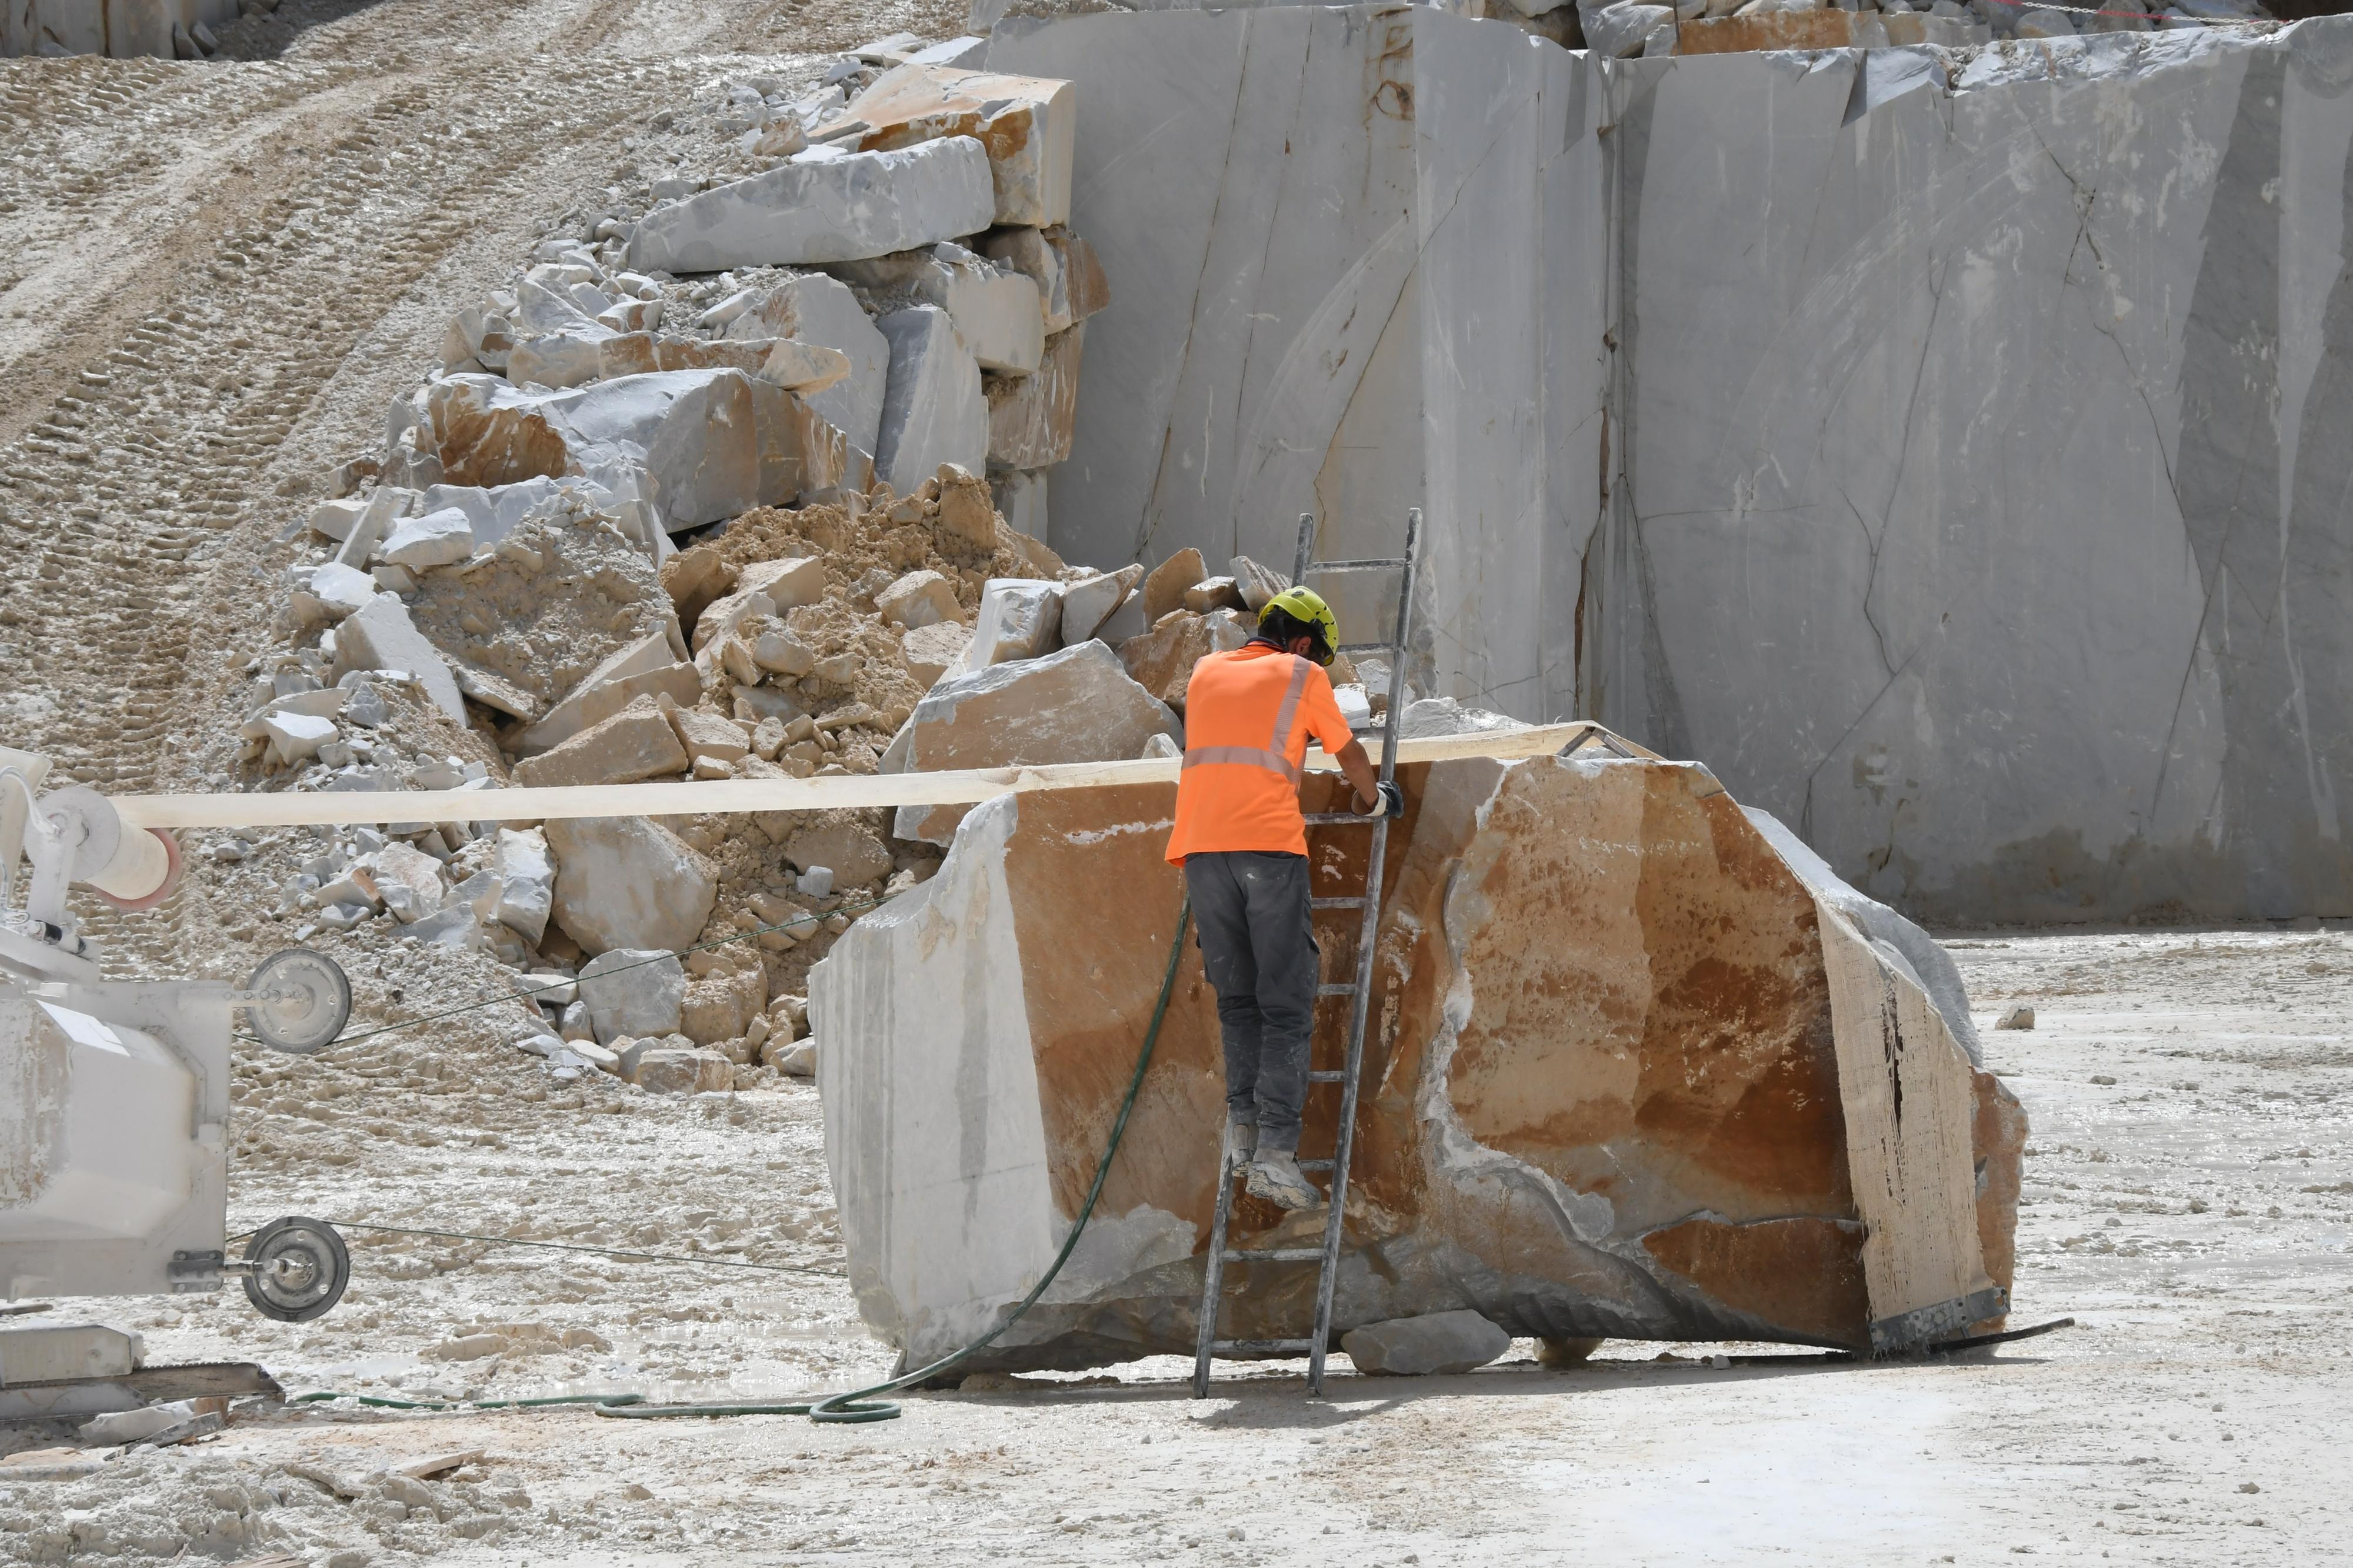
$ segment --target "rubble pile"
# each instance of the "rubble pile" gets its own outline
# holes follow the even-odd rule
[[[1157,629],[1141,616],[1142,573],[1072,570],[1007,510],[1043,531],[1047,470],[1069,453],[1083,325],[1111,297],[1094,252],[1067,227],[1075,97],[1071,82],[959,69],[972,39],[939,49],[900,37],[853,52],[797,98],[771,78],[733,82],[675,117],[668,175],[630,165],[607,211],[578,214],[448,330],[440,369],[390,409],[383,452],[345,464],[330,498],[288,527],[298,546],[275,646],[250,661],[234,777],[258,790],[466,789],[485,795],[476,818],[208,846],[215,861],[275,875],[265,910],[302,941],[406,942],[501,965],[519,1001],[499,1029],[568,1082],[599,1070],[659,1091],[723,1089],[762,1070],[810,1071],[802,976],[855,914],[930,876],[946,831],[870,811],[537,821],[506,819],[491,804],[501,787],[754,778],[1128,757],[1182,741],[1176,714],[1132,676],[1152,639],[1187,637],[1206,617],[1176,605]]]
[[[586,214],[449,328],[441,369],[391,408],[383,452],[345,465],[337,489],[288,530],[307,558],[289,568],[280,643],[250,662],[234,778],[253,790],[477,790],[479,815],[210,848],[264,883],[263,910],[303,942],[421,944],[442,963],[495,963],[519,1000],[491,1032],[544,1058],[559,1082],[602,1071],[648,1089],[691,1093],[812,1068],[804,975],[857,914],[930,877],[965,808],[531,821],[495,809],[500,788],[753,779],[1102,761],[1180,753],[1185,689],[1195,658],[1244,641],[1254,612],[1288,580],[1240,555],[1215,575],[1198,552],[1109,572],[1069,567],[1041,539],[1048,469],[1069,451],[1083,327],[1111,296],[1093,250],[1067,229],[1073,100],[1069,81],[963,71],[902,37],[856,52],[799,99],[757,79],[698,106],[723,152],[643,185],[649,206]],[[1368,723],[1388,700],[1385,668],[1335,667],[1344,708]]]

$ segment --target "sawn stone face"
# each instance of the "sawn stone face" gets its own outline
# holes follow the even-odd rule
[[[1069,460],[1055,470],[1051,545],[1075,563],[1155,564],[1188,547],[1287,563],[1294,519],[1313,511],[1326,557],[1394,554],[1408,506],[1424,508],[1422,689],[1529,719],[1587,712],[1660,752],[1705,758],[1736,791],[1796,826],[1845,878],[1917,919],[1953,922],[2353,915],[2353,684],[2343,605],[2353,593],[2353,497],[2343,431],[2353,410],[2353,279],[2344,243],[2353,167],[2340,118],[2353,71],[2353,18],[2022,40],[1977,49],[1833,47],[1882,26],[1895,44],[1947,44],[1963,18],[1814,10],[1683,21],[1678,58],[1572,53],[1435,6],[1271,6],[1006,18],[990,35],[988,68],[1082,84],[1072,221],[1099,246],[1121,302],[1091,323]],[[1772,43],[1813,53],[1694,53]]]
[[[1807,882],[1704,768],[1653,761],[1537,758],[1406,766],[1409,813],[1391,842],[1335,1328],[1467,1308],[1521,1335],[1758,1339],[1865,1348],[1941,1339],[2004,1311],[2023,1115],[1947,1026],[1912,970]],[[1182,882],[1162,858],[1174,791],[1155,784],[1003,797],[973,809],[934,879],[860,921],[811,977],[829,1152],[854,1283],[869,1322],[916,1359],[945,1352],[990,1324],[1048,1263],[1094,1173],[1174,937]],[[1191,1348],[1222,1110],[1212,996],[1188,942],[1166,1026],[1097,1215],[1049,1297],[989,1352],[997,1366],[1075,1366]],[[1303,1334],[1314,1288],[1312,1267],[1235,1265],[1224,1331],[1240,1338]],[[1363,837],[1320,829],[1310,843],[1319,896],[1359,890]],[[1315,1240],[1322,1222],[1241,1201],[1235,1214],[1243,1246]],[[1329,1152],[1337,1086],[1312,1090],[1303,1155]],[[1353,921],[1319,928],[1327,980],[1352,971]],[[1317,1065],[1337,1066],[1345,1026],[1335,998],[1319,1019]]]

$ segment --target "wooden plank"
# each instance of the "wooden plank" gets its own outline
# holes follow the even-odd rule
[[[603,816],[653,816],[978,803],[1006,793],[1176,782],[1182,764],[1176,758],[944,772],[489,790],[246,793],[118,796],[111,799],[126,824],[153,828],[227,828],[282,826],[494,820],[512,822]],[[1482,731],[1401,742],[1398,761],[1408,763],[1482,756],[1508,759],[1556,753],[1608,732],[1583,721],[1513,731]],[[1331,759],[1311,748],[1306,766],[1314,772],[1335,769]],[[1377,763],[1380,744],[1376,738],[1366,749]],[[1650,754],[1620,742],[1631,754]]]

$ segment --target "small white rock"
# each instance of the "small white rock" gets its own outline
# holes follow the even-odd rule
[[[466,560],[473,552],[474,537],[470,521],[462,510],[451,506],[421,517],[402,521],[378,549],[377,555],[384,563],[417,572]]]

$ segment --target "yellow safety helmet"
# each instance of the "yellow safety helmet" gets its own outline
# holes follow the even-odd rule
[[[1315,657],[1319,664],[1328,668],[1335,660],[1339,644],[1335,616],[1326,602],[1312,590],[1298,585],[1272,596],[1260,613],[1261,628],[1267,614],[1280,610],[1303,627],[1311,628],[1320,637],[1322,647]]]

